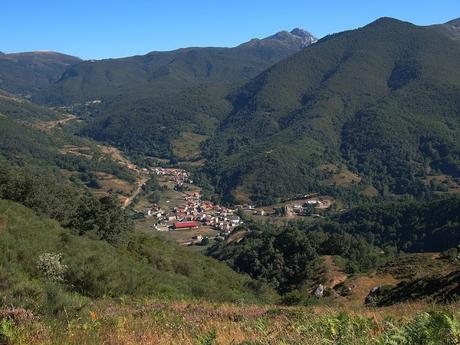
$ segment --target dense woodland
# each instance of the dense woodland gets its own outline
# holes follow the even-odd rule
[[[88,193],[83,192],[62,180],[35,174],[24,169],[3,167],[0,170],[0,198],[17,202],[41,214],[58,221],[61,226],[76,230],[79,235],[92,231],[96,232],[99,237],[109,242],[114,243],[122,239],[125,234],[133,230],[132,222],[126,213],[120,209],[118,200],[111,196],[97,198]]]
[[[251,277],[266,282],[281,293],[286,293],[297,289],[301,290],[316,281],[317,271],[321,264],[318,255],[338,255],[348,260],[346,270],[350,273],[364,272],[376,267],[379,261],[376,248],[371,245],[362,236],[343,233],[329,233],[322,231],[306,231],[300,227],[293,224],[284,228],[269,226],[254,225],[249,227],[250,232],[239,244],[218,244],[208,250],[208,255],[223,260],[237,271],[248,273]]]
[[[226,244],[220,243],[209,249],[208,254],[225,262],[238,271],[247,273],[253,277],[268,283],[282,293],[301,288],[315,280],[315,269],[318,265],[318,256],[323,255],[335,255],[346,259],[344,269],[348,273],[366,272],[375,268],[383,262],[401,253],[440,252],[455,249],[460,243],[460,198],[456,196],[429,202],[401,202],[375,206],[361,206],[326,220],[318,221],[313,224],[298,222],[283,226],[250,224],[239,231],[250,231],[241,242]]]
[[[331,231],[338,228],[349,233],[358,234],[366,237],[368,241],[382,247],[390,246],[395,247],[398,251],[413,252],[430,252],[442,251],[460,245],[460,199],[457,195],[429,202],[415,202],[395,203],[384,205],[358,207],[338,216],[330,224],[324,224],[325,228],[331,227]]]
[[[356,187],[363,190],[367,187],[375,188],[381,196],[406,194],[421,197],[430,192],[423,179],[429,175],[448,175],[458,179],[460,171],[459,93],[460,85],[460,45],[433,30],[387,18],[383,18],[362,28],[325,37],[315,44],[275,65],[231,94],[232,111],[219,125],[215,134],[203,147],[208,163],[205,169],[220,193],[230,201],[252,200],[257,203],[267,204],[277,199],[303,191],[308,192],[316,191],[325,179],[324,164],[342,165],[363,178]]]

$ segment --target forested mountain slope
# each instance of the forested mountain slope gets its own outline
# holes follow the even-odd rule
[[[136,56],[118,59],[93,60],[85,61],[66,70],[54,87],[41,98],[50,103],[66,103],[119,96],[135,95],[139,93],[146,95],[155,94],[174,93],[179,89],[183,89],[201,83],[225,83],[250,79],[276,62],[294,53],[316,41],[312,35],[302,30],[296,29],[292,33],[282,32],[264,39],[255,39],[233,48],[218,48],[212,47],[200,48],[194,47],[162,52],[152,52],[142,56]]]
[[[321,270],[326,268],[319,256],[340,256],[343,272],[348,274],[369,273],[373,270],[390,273],[402,280],[404,270],[412,278],[416,276],[415,272],[424,271],[423,276],[428,276],[432,274],[426,267],[411,267],[414,263],[419,264],[422,257],[416,254],[412,259],[404,253],[450,253],[452,265],[447,271],[455,270],[458,265],[456,258],[460,250],[457,246],[460,242],[460,196],[451,196],[445,198],[423,202],[396,202],[374,206],[360,206],[324,219],[313,221],[293,221],[283,225],[257,223],[250,220],[236,231],[247,231],[240,241],[229,241],[217,243],[208,249],[208,254],[226,262],[237,271],[245,272],[255,278],[266,282],[284,294],[297,289],[303,292],[317,286]],[[439,295],[448,300],[448,293],[440,291]],[[442,255],[427,254],[431,259]],[[435,272],[441,273],[441,268],[436,266]]]
[[[24,98],[5,91],[0,88],[0,117],[13,119],[34,124],[44,121],[57,120],[63,116],[49,108],[35,104]]]
[[[82,61],[79,58],[63,54],[52,52],[26,52],[24,53],[16,53],[8,54],[0,53],[0,88],[11,92],[26,95],[31,95],[43,90],[58,80],[67,68]]]
[[[277,62],[316,41],[310,33],[297,29],[291,32],[281,32],[261,40],[255,39],[233,48],[187,48],[166,52],[152,52],[147,55],[96,61],[86,61],[72,67],[65,71],[59,81],[47,90],[36,95],[34,99],[39,102],[58,105],[68,105],[83,104],[84,113],[91,115],[83,134],[100,141],[108,142],[130,152],[171,158],[174,154],[173,141],[181,139],[182,135],[189,133],[209,135],[223,116],[231,109],[225,97],[234,86],[248,80]]]
[[[418,195],[426,189],[421,179],[430,174],[460,175],[460,46],[454,41],[430,28],[421,27],[389,18],[382,18],[362,28],[325,37],[314,45],[277,64],[242,87],[231,96],[233,109],[230,115],[222,122],[213,138],[206,146],[208,161],[207,171],[222,194],[231,200],[251,200],[265,203],[272,202],[278,197],[317,190],[326,175],[323,168],[325,163],[345,166],[362,177],[361,186],[374,186],[383,196],[389,193]]]

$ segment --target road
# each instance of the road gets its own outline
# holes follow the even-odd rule
[[[58,125],[62,125],[72,120],[78,119],[77,118],[77,116],[70,114],[65,117],[65,118],[58,120],[49,121],[35,125],[39,128],[42,129],[49,130],[57,126]]]
[[[129,206],[138,195],[142,192],[142,188],[147,181],[149,179],[145,177],[141,177],[143,178],[140,178],[136,184],[137,184],[137,187],[135,191],[123,202],[123,208],[125,208]]]

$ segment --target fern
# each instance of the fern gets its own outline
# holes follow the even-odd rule
[[[204,336],[200,337],[198,344],[201,345],[216,345],[220,344],[217,341],[217,332],[215,328],[214,327],[211,331]]]

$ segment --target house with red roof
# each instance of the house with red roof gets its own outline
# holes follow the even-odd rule
[[[187,221],[183,222],[175,222],[174,224],[174,228],[177,229],[189,229],[196,228],[198,227],[198,223],[195,221]]]

